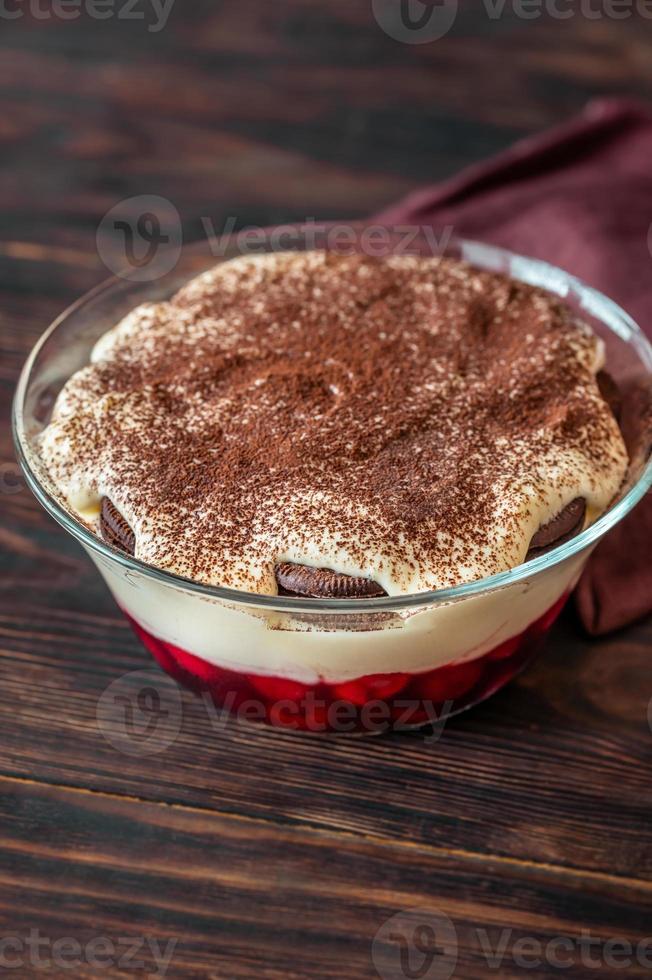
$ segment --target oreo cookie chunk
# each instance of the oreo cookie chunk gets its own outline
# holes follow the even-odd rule
[[[103,539],[114,548],[132,556],[135,554],[135,534],[130,525],[108,497],[104,497],[101,502],[100,527]]]
[[[566,542],[575,536],[583,529],[586,512],[586,501],[582,498],[575,498],[558,514],[545,524],[541,526],[532,538],[525,560],[528,561],[541,555]]]
[[[277,565],[275,571],[279,595],[296,597],[315,598],[365,599],[382,597],[388,595],[378,583],[366,578],[346,575],[327,568],[318,568],[286,562]]]

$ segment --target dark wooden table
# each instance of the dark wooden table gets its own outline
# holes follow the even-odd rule
[[[132,976],[155,972],[155,952],[174,940],[167,977],[290,979],[448,977],[453,965],[441,916],[451,919],[459,942],[455,977],[647,976],[652,968],[652,944],[627,957],[627,947],[652,934],[652,736],[647,716],[652,686],[651,623],[599,641],[583,636],[571,612],[564,615],[544,658],[489,703],[448,724],[439,742],[427,745],[419,734],[329,741],[249,727],[215,729],[201,701],[184,694],[182,728],[173,743],[154,755],[122,753],[95,721],[98,701],[112,680],[151,665],[79,548],[40,509],[16,473],[8,425],[3,425],[0,447],[1,522],[0,973],[19,976]],[[22,17],[0,18],[1,396],[5,423],[17,374],[31,345],[59,310],[106,275],[94,244],[98,222],[117,201],[133,195],[160,194],[171,200],[182,214],[186,241],[200,236],[202,216],[245,224],[369,214],[421,182],[438,179],[578,110],[590,96],[610,93],[652,97],[651,20],[574,17],[525,21],[508,8],[495,20],[481,3],[462,3],[449,35],[418,47],[393,40],[376,23],[367,0],[227,0],[178,0],[165,29],[149,32],[153,20],[94,19],[86,9],[75,21],[7,2]],[[405,922],[390,917],[416,907],[425,950],[434,933],[441,950],[393,967],[373,937],[399,933]],[[488,960],[482,942],[503,949],[502,963]]]

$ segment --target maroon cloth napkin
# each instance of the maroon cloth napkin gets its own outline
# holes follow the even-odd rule
[[[652,114],[642,106],[613,99],[591,103],[580,117],[546,134],[525,140],[490,161],[470,167],[455,178],[414,193],[378,216],[382,223],[428,225],[440,231],[451,225],[456,235],[488,241],[523,254],[550,261],[587,281],[621,304],[650,335],[652,329]],[[652,612],[652,495],[648,495],[597,547],[576,591],[577,608],[586,630],[597,635],[625,625]]]

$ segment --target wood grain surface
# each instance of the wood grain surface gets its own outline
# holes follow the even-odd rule
[[[483,3],[460,2],[456,23],[444,38],[422,45],[401,44],[382,31],[367,0],[275,0],[177,0],[165,28],[151,33],[151,5],[140,1],[150,20],[94,19],[84,5],[71,21],[54,14],[55,5],[4,4],[22,17],[0,17],[0,398],[3,423],[0,435],[0,973],[24,977],[161,976],[284,980],[521,977],[648,976],[652,971],[652,913],[652,735],[648,718],[652,684],[652,622],[599,641],[586,639],[570,610],[556,628],[546,653],[520,679],[484,705],[447,724],[438,740],[405,733],[371,739],[319,738],[219,722],[201,700],[183,692],[171,730],[144,750],[124,752],[119,721],[102,715],[103,694],[112,682],[133,696],[138,686],[132,672],[147,669],[170,694],[78,547],[37,507],[14,462],[8,418],[15,379],[32,344],[63,307],[107,275],[96,246],[96,229],[107,210],[130,195],[155,194],[168,198],[181,213],[185,241],[199,238],[206,216],[217,226],[232,216],[238,225],[371,214],[417,184],[436,180],[576,112],[590,97],[607,94],[652,98],[652,20],[588,17],[521,19],[511,3],[494,19]],[[447,915],[457,934],[457,956],[440,950],[428,970],[394,960],[388,933],[403,928],[393,916],[413,910],[436,932]],[[563,966],[547,944],[561,939]],[[45,941],[38,953],[28,946],[35,935]],[[501,962],[487,955],[503,942]]]

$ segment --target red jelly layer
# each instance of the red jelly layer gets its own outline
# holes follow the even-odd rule
[[[524,632],[505,641],[479,658],[446,665],[420,674],[392,673],[368,675],[344,682],[307,685],[287,678],[240,673],[213,665],[179,647],[157,638],[127,614],[133,629],[164,670],[182,684],[197,692],[207,692],[218,707],[226,709],[243,720],[262,721],[281,727],[318,732],[379,732],[391,728],[410,727],[436,722],[481,700],[498,690],[520,671],[536,652],[537,642],[552,626],[568,598],[566,593]]]

